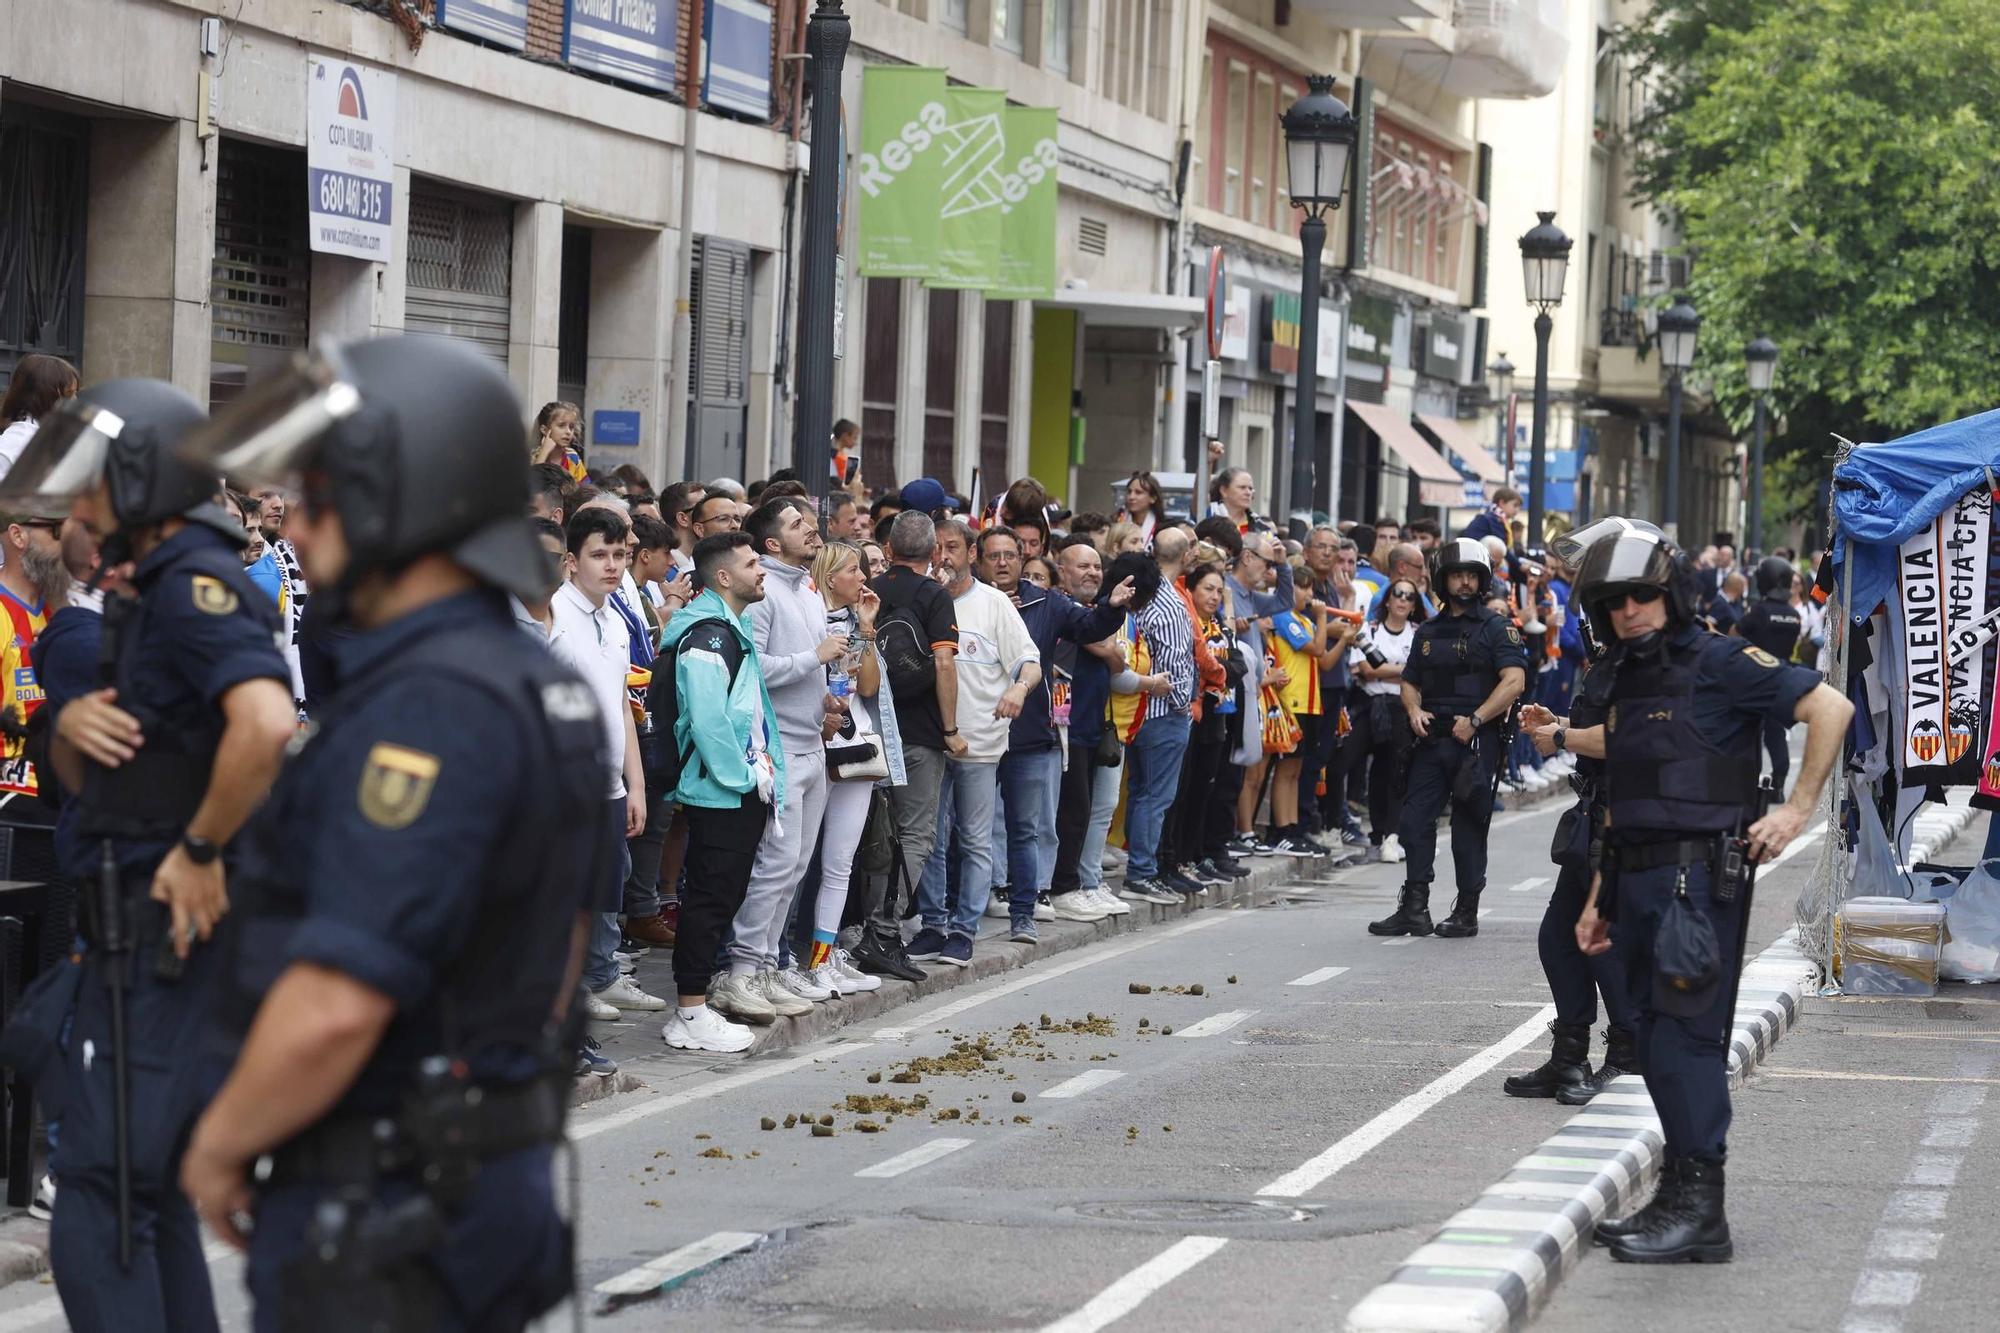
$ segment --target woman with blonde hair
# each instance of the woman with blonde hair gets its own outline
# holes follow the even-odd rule
[[[1099,546],[1100,555],[1107,565],[1121,555],[1145,552],[1147,545],[1145,536],[1137,525],[1127,520],[1122,519],[1113,523],[1100,535]]]

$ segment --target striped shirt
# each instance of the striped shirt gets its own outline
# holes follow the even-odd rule
[[[1193,629],[1185,604],[1164,583],[1158,595],[1134,616],[1135,625],[1146,638],[1155,672],[1168,675],[1173,686],[1168,694],[1148,697],[1145,714],[1148,719],[1190,711],[1196,676],[1193,643]]]

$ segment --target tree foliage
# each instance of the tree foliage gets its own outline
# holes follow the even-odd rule
[[[1625,48],[1655,90],[1652,110],[1640,126],[1640,191],[1678,220],[1694,260],[1691,292],[1703,317],[1700,365],[1732,420],[1747,423],[1750,408],[1739,348],[1762,332],[1782,347],[1772,417],[1783,422],[1776,450],[1825,456],[1833,432],[1855,439],[1886,438],[2000,404],[2000,41],[2000,4],[1992,0],[1658,0],[1645,27],[1622,35]]]

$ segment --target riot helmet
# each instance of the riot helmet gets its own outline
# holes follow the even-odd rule
[[[1795,575],[1792,565],[1781,557],[1769,556],[1760,561],[1754,572],[1755,585],[1758,596],[1766,598],[1789,595]]]
[[[1440,544],[1432,557],[1432,586],[1437,594],[1460,610],[1479,605],[1490,594],[1493,584],[1492,560],[1483,543],[1477,540],[1461,537]],[[1480,581],[1476,593],[1466,598],[1456,598],[1451,595],[1448,580],[1449,574],[1461,570],[1472,570],[1478,573]]]
[[[68,514],[73,504],[103,482],[116,528],[100,534],[107,565],[124,559],[133,533],[177,517],[215,530],[239,545],[248,543],[247,533],[217,502],[221,480],[213,470],[180,454],[179,445],[208,421],[198,402],[174,385],[153,379],[127,378],[91,386],[45,418],[0,487],[0,504],[52,517]]]
[[[297,357],[286,369],[253,387],[186,442],[187,453],[234,478],[299,488],[307,509],[332,510],[341,520],[349,561],[339,581],[343,595],[371,571],[395,572],[425,554],[444,553],[483,581],[523,597],[540,597],[550,585],[550,560],[527,522],[528,483],[522,460],[523,416],[508,380],[492,362],[460,344],[437,338],[396,335],[331,346]]]
[[[1685,554],[1663,535],[1634,529],[1598,540],[1585,553],[1577,575],[1575,600],[1582,606],[1597,637],[1608,645],[1618,641],[1610,610],[1633,591],[1645,596],[1649,590],[1667,600],[1669,629],[1680,629],[1695,622],[1695,590],[1691,566]],[[1652,646],[1650,641],[1630,645],[1643,651]]]
[[[1590,548],[1605,537],[1631,531],[1660,534],[1661,530],[1650,522],[1618,516],[1609,516],[1568,532],[1551,540],[1551,550],[1574,570]]]

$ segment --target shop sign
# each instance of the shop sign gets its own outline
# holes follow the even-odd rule
[[[855,172],[858,195],[857,273],[880,277],[932,277],[937,273],[944,152],[940,139],[948,119],[945,105],[946,77],[942,69],[870,65],[864,70],[861,126]]]
[[[1269,293],[1264,297],[1264,314],[1263,341],[1265,369],[1275,375],[1296,374],[1299,365],[1301,299],[1297,294]]]
[[[773,37],[773,11],[768,5],[752,0],[709,0],[706,16],[703,102],[709,107],[732,111],[761,121],[769,119],[772,113],[770,73]]]
[[[567,0],[562,55],[564,63],[620,82],[663,92],[675,90],[678,6],[670,0]]]
[[[526,47],[528,0],[436,0],[435,21],[439,27],[454,30],[518,51]]]
[[[642,417],[639,411],[596,410],[592,414],[592,441],[593,445],[626,447],[637,446],[641,441]]]
[[[397,87],[395,74],[334,58],[308,54],[307,95],[307,155],[310,222],[309,243],[311,250],[380,262],[390,261],[393,249],[394,163],[392,147]]]
[[[1221,359],[1242,361],[1249,359],[1253,300],[1251,291],[1246,285],[1232,284],[1227,294],[1221,342]]]
[[[1465,333],[1463,321],[1433,314],[1422,345],[1419,367],[1425,374],[1455,382],[1459,380]]]
[[[1396,307],[1392,301],[1377,297],[1358,295],[1350,300],[1347,345],[1349,362],[1385,366],[1389,364],[1392,356]]]
[[[1341,310],[1337,306],[1321,305],[1316,340],[1317,347],[1316,372],[1321,379],[1332,381],[1337,378],[1339,371],[1339,353],[1344,320]]]

